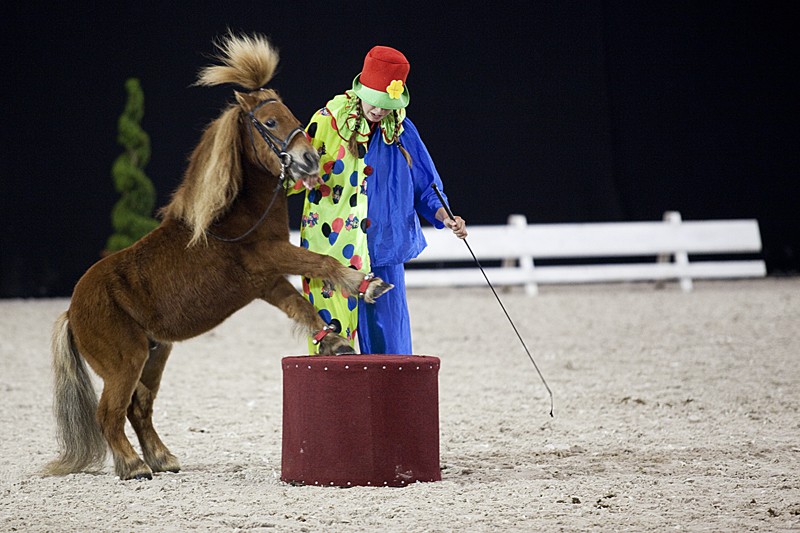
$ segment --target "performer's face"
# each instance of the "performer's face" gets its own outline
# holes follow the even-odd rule
[[[390,113],[390,110],[377,107],[373,106],[362,100],[362,107],[365,117],[371,122],[376,123],[381,121],[384,117]]]

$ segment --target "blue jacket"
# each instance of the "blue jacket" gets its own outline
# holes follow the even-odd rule
[[[423,217],[440,230],[444,225],[435,218],[435,213],[442,205],[431,186],[434,182],[445,199],[442,182],[432,160],[413,123],[405,117],[400,141],[411,157],[412,165],[410,169],[405,158],[397,146],[385,144],[379,135],[373,133],[365,158],[365,163],[373,168],[373,172],[367,179],[368,211],[369,226],[367,230],[368,248],[372,266],[381,266],[402,264],[416,257],[423,251],[427,244],[421,229],[419,216]]]

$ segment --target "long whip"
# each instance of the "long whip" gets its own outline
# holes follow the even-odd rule
[[[537,364],[514,323],[485,272],[481,264],[465,238],[463,240],[474,260],[492,291],[523,347],[546,389],[549,395],[550,403],[550,416],[553,417],[554,405],[553,394]],[[447,203],[436,184],[434,183],[432,187],[451,220],[455,220],[454,216]]]

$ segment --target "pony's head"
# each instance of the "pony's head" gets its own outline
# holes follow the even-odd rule
[[[319,169],[319,156],[308,140],[299,121],[283,103],[275,90],[263,88],[272,78],[278,63],[278,54],[266,38],[260,35],[240,36],[228,33],[225,37],[216,41],[218,64],[205,67],[200,71],[196,85],[207,86],[234,84],[245,89],[234,91],[236,102],[229,104],[222,114],[207,127],[190,158],[183,182],[168,205],[163,208],[161,215],[182,220],[193,230],[190,245],[205,240],[208,227],[217,217],[228,209],[238,194],[242,185],[245,166],[260,173],[269,172],[275,176],[284,175],[291,180],[302,180],[317,177]]]

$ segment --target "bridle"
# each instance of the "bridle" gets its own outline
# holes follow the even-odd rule
[[[272,198],[261,216],[252,227],[239,236],[232,238],[223,237],[214,233],[210,230],[206,230],[207,233],[218,240],[225,242],[237,242],[242,240],[252,233],[264,222],[276,199],[278,190],[286,185],[286,170],[293,162],[292,156],[286,150],[297,134],[305,134],[304,129],[299,126],[291,130],[285,139],[281,139],[271,132],[267,126],[256,118],[255,112],[266,104],[277,102],[277,98],[269,98],[262,101],[246,114],[253,127],[272,150],[279,158],[281,165],[281,170],[277,185],[273,191]],[[249,137],[257,160],[262,169],[269,174],[270,172],[258,154],[252,129],[248,128]]]
[[[285,168],[289,167],[292,162],[292,158],[290,154],[286,152],[288,146],[297,134],[304,134],[304,130],[299,126],[290,131],[286,138],[282,140],[271,132],[268,127],[256,118],[255,112],[263,106],[269,103],[277,102],[278,100],[274,98],[270,98],[261,102],[247,113],[249,119],[255,129],[278,157],[281,162],[281,172],[280,181],[283,182],[285,175]],[[252,145],[255,151],[255,144],[252,130],[248,129]],[[260,165],[266,170],[266,166],[259,160]],[[257,151],[255,156],[258,158]]]

